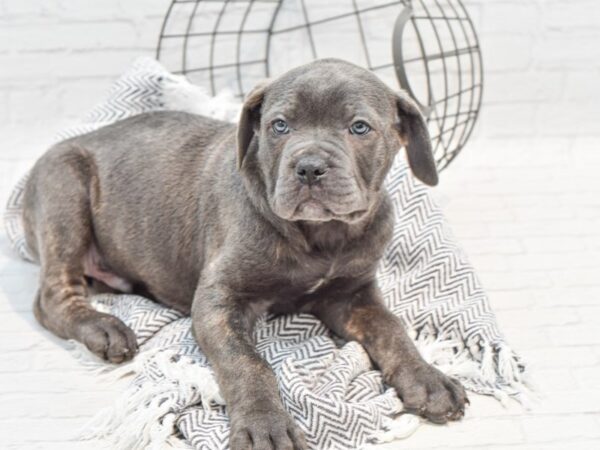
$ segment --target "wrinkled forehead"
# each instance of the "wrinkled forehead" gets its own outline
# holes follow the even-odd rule
[[[265,120],[269,121],[278,115],[282,115],[286,118],[298,122],[324,125],[341,121],[348,121],[358,117],[366,120],[379,121],[391,120],[394,114],[392,93],[384,84],[373,75],[366,71],[350,71],[346,73],[328,68],[314,68],[305,72],[297,73],[290,73],[272,83],[265,94],[262,113]]]

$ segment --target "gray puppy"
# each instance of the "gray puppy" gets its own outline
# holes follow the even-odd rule
[[[60,337],[78,340],[99,356],[116,363],[132,358],[138,348],[133,332],[116,317],[93,310],[87,299],[89,277],[121,291],[140,293],[193,316],[193,334],[212,364],[231,418],[231,449],[303,449],[307,444],[283,408],[273,371],[257,352],[251,338],[256,317],[266,312],[285,313],[302,311],[312,313],[343,339],[360,341],[383,374],[385,381],[396,389],[406,409],[440,423],[461,418],[468,401],[462,386],[426,363],[404,331],[401,321],[384,307],[375,279],[376,267],[392,235],[392,205],[382,184],[400,147],[405,145],[412,173],[427,185],[438,183],[426,126],[415,104],[405,94],[396,94],[370,72],[341,60],[327,59],[301,66],[255,88],[245,100],[239,126],[181,112],[158,112],[139,115],[53,146],[35,165],[26,187],[24,217],[28,245],[41,263],[41,282],[34,313],[41,324]]]

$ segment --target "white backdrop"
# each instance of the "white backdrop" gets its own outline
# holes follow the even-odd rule
[[[598,135],[600,131],[597,121],[600,111],[600,2],[596,0],[466,0],[466,5],[474,20],[481,39],[486,74],[483,115],[476,134],[488,137],[551,135],[555,136]],[[0,0],[0,133],[15,133],[22,125],[48,128],[50,123],[76,117],[102,95],[109,81],[118,75],[136,55],[154,55],[162,19],[170,0]]]

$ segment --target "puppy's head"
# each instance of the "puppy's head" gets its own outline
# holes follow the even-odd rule
[[[268,203],[276,215],[286,220],[319,221],[339,220],[346,222],[357,221],[368,212],[377,199],[377,194],[399,148],[405,145],[410,167],[415,176],[427,185],[436,185],[438,180],[426,124],[415,103],[405,94],[396,94],[369,71],[340,60],[328,59],[314,62],[294,69],[276,79],[259,85],[248,95],[243,108],[238,131],[238,163],[242,171],[250,158],[264,184]]]

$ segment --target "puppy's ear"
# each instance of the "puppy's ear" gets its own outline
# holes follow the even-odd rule
[[[261,82],[250,91],[246,97],[242,109],[238,126],[237,135],[237,144],[238,148],[237,157],[237,161],[238,169],[241,169],[245,157],[252,140],[259,127],[260,121],[260,116],[262,103],[266,89],[269,84],[269,79]]]
[[[396,103],[398,112],[399,120],[398,128],[401,141],[406,149],[408,162],[412,172],[422,182],[430,186],[435,186],[438,182],[438,174],[436,168],[436,164],[433,156],[430,137],[425,120],[416,103],[406,93],[399,93],[396,97]]]

